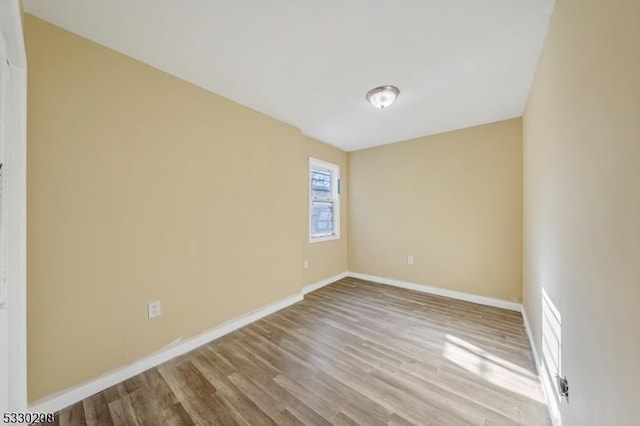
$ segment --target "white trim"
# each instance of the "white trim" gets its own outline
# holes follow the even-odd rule
[[[308,182],[307,182],[309,193],[309,216],[308,214],[309,225],[308,229],[309,233],[309,243],[315,243],[340,239],[341,230],[340,229],[341,206],[340,199],[342,190],[340,187],[341,183],[340,174],[340,166],[336,164],[331,163],[311,157],[309,158]],[[333,208],[334,228],[332,234],[324,235],[312,236],[312,218],[313,210],[312,208],[313,202],[311,190],[311,173],[312,169],[325,171],[330,173],[332,178],[332,186],[333,200],[332,198]]]
[[[364,280],[374,283],[384,284],[425,293],[438,295],[480,304],[516,311],[521,313],[523,320],[525,331],[529,340],[537,371],[549,413],[554,426],[562,426],[559,408],[554,397],[554,388],[548,377],[544,372],[526,313],[522,304],[501,299],[483,296],[414,283],[371,275],[348,271],[346,276]]]
[[[0,411],[24,412],[27,404],[26,303],[26,101],[26,57],[24,47],[20,6],[18,0],[2,0],[0,4],[0,32],[4,37],[6,52],[9,63],[9,76],[7,120],[7,133],[5,183],[7,210],[7,270],[6,300],[4,306],[0,308],[0,327],[6,327],[6,342],[0,342],[0,388],[8,390],[8,394],[0,393]]]
[[[56,412],[86,398],[178,356],[186,353],[240,328],[303,300],[304,295],[344,278],[349,274],[345,272],[329,277],[312,284],[302,287],[300,292],[279,300],[248,313],[230,320],[218,326],[212,328],[194,337],[185,340],[180,338],[151,354],[139,359],[128,365],[107,372],[95,378],[80,384],[47,396],[29,405],[28,412]]]
[[[554,396],[555,392],[553,384],[549,381],[549,377],[544,368],[540,358],[527,315],[523,304],[521,311],[525,330],[528,337],[537,371],[549,413],[554,426],[561,426],[562,423],[558,404]]]
[[[163,348],[126,366],[109,371],[96,378],[48,396],[29,405],[28,412],[56,412],[107,388],[190,351],[262,318],[303,300],[303,295],[298,293],[279,300],[249,313],[235,318],[186,340],[180,338]]]
[[[9,386],[8,373],[9,369],[8,362],[8,342],[9,338],[8,317],[8,313],[5,307],[6,303],[7,285],[7,264],[6,259],[8,238],[7,233],[8,229],[7,225],[6,190],[4,177],[6,170],[0,170],[0,184],[2,187],[0,190],[0,413],[8,411],[9,404],[8,402]],[[9,103],[4,100],[8,98],[8,76],[9,72],[8,67],[5,61],[6,53],[4,38],[0,28],[0,162],[5,163],[6,143],[6,111]]]
[[[305,295],[316,290],[340,280],[347,277],[350,274],[346,271],[341,273],[327,278],[319,281],[315,283],[307,285],[302,288],[302,294]]]
[[[338,240],[340,237],[338,234],[334,233],[324,236],[310,237],[309,243],[316,243],[326,241]],[[334,203],[335,207],[336,203]],[[335,227],[335,223],[334,221],[334,225]]]
[[[346,271],[302,287],[301,292],[279,300],[249,313],[230,320],[199,335],[186,340],[180,338],[163,348],[126,366],[108,372],[94,379],[48,396],[29,405],[28,410],[32,412],[56,412],[107,388],[163,363],[173,358],[186,353],[240,328],[303,300],[302,296],[347,277],[357,278],[376,283],[385,284],[416,291],[444,296],[477,303],[518,311],[522,313],[525,330],[529,339],[539,376],[541,365],[525,312],[521,305],[516,303],[459,292],[363,274]],[[552,415],[548,395],[550,383],[543,381],[543,391],[555,426],[561,426],[560,420]]]
[[[11,72],[10,94],[14,99],[13,104],[18,106],[9,112],[9,122],[15,125],[8,125],[9,133],[7,152],[7,222],[9,226],[7,260],[7,290],[6,301],[8,313],[9,339],[8,343],[9,355],[8,359],[9,399],[9,406],[23,410],[27,404],[27,339],[26,316],[27,303],[26,286],[26,230],[27,226],[26,209],[26,70],[10,66]]]
[[[414,283],[371,275],[353,272],[349,272],[348,276],[376,283],[389,285],[410,290],[452,298],[489,306],[521,312],[521,304],[519,303],[491,297],[477,295],[458,291]]]

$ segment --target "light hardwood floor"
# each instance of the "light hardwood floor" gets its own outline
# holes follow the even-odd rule
[[[60,412],[55,419],[61,425],[188,425],[192,424],[253,425],[273,424],[340,425],[551,425],[520,314],[513,312],[347,278],[305,296],[303,301],[97,394]]]

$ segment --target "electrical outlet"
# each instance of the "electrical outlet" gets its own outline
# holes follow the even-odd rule
[[[148,319],[152,319],[161,316],[162,312],[161,306],[161,302],[158,300],[158,301],[147,302],[147,309]]]
[[[409,265],[413,265],[414,263],[414,257],[413,255],[409,255],[408,257],[407,255],[407,264]]]
[[[306,269],[308,269],[309,263],[309,261],[308,260],[304,260],[303,264],[303,268]]]
[[[558,391],[561,398],[565,399],[568,404],[569,400],[569,388],[568,379],[557,374],[555,374],[555,379],[556,377]]]

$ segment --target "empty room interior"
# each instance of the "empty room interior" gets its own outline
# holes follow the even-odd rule
[[[109,425],[465,425],[640,426],[640,3],[636,0],[438,0],[277,2],[204,0],[0,0],[0,409],[4,424]]]

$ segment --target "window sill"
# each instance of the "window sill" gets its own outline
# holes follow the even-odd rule
[[[310,237],[309,242],[313,243],[336,240],[340,239],[340,236],[335,234],[331,234],[333,235],[320,236],[316,237]]]

